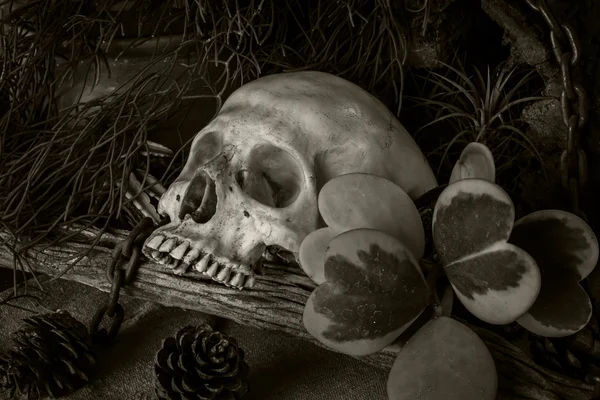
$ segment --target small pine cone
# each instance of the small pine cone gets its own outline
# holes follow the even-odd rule
[[[88,381],[90,372],[95,364],[96,360],[90,348],[91,341],[85,326],[74,318],[66,311],[57,312],[35,316],[23,320],[28,325],[13,334],[13,346],[8,353],[0,356],[0,390],[9,392],[10,398],[31,399],[48,396],[57,397],[67,395],[82,386]]]
[[[180,330],[174,337],[164,339],[161,350],[156,354],[155,371],[156,394],[160,400],[181,400],[185,399],[212,400],[237,400],[249,391],[248,378],[249,369],[244,359],[244,353],[233,338],[214,330],[208,324],[196,327],[189,326]]]

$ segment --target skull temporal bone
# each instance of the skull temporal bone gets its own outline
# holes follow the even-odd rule
[[[296,255],[304,237],[319,227],[320,221],[317,205],[317,192],[330,179],[347,173],[360,172],[379,175],[399,185],[414,199],[437,185],[434,175],[422,153],[410,135],[382,103],[361,88],[345,80],[326,73],[308,71],[273,75],[255,80],[236,90],[227,100],[218,114],[194,139],[188,160],[180,175],[160,199],[158,213],[170,216],[170,223],[156,230],[146,242],[143,251],[145,255],[181,274],[191,266],[225,285],[241,288],[252,285],[255,279],[253,271],[267,246],[280,246]]]

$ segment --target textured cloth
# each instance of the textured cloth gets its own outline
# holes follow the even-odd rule
[[[250,370],[251,391],[243,400],[387,400],[385,388],[388,372],[367,365],[351,357],[336,353],[292,337],[243,326],[229,321],[218,323],[216,328],[236,338],[240,347],[244,349]],[[198,312],[162,306],[121,295],[121,303],[125,310],[125,318],[116,343],[97,352],[99,367],[97,373],[88,385],[66,398],[70,400],[131,400],[154,399],[153,388],[153,365],[155,353],[159,350],[163,339],[176,333],[180,327],[213,321],[210,316]],[[10,303],[41,313],[64,309],[88,326],[96,308],[106,300],[107,294],[85,285],[68,281],[58,281],[42,283],[46,293],[37,295],[50,310],[30,299],[22,298]],[[9,334],[23,326],[22,319],[31,316],[32,312],[9,306],[0,306],[0,352],[10,347]]]

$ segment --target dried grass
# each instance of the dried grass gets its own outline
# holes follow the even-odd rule
[[[25,269],[20,256],[35,244],[56,244],[66,240],[84,240],[78,232],[92,226],[104,231],[113,227],[131,228],[139,218],[125,197],[127,177],[132,170],[141,169],[156,176],[167,186],[185,159],[185,142],[170,164],[157,169],[145,151],[147,138],[154,131],[168,126],[189,101],[201,98],[213,99],[216,112],[228,93],[245,82],[273,73],[311,69],[334,73],[358,84],[375,94],[392,109],[400,112],[407,45],[402,20],[404,7],[388,0],[347,0],[343,1],[301,0],[172,0],[78,1],[36,0],[0,2],[0,229],[11,233],[11,243],[5,243],[15,254],[15,269]],[[126,85],[105,96],[86,102],[76,101],[65,109],[59,109],[57,101],[59,90],[81,79],[82,71],[87,90],[100,83],[109,67],[109,53],[114,50],[113,44],[125,40],[130,44],[120,51],[123,56],[143,46],[154,48],[151,59]],[[176,67],[184,70],[173,77]]]

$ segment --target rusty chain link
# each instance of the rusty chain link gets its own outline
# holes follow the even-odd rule
[[[560,67],[562,86],[562,91],[560,99],[562,118],[567,131],[567,144],[560,157],[560,167],[562,186],[569,193],[572,211],[587,222],[586,214],[579,207],[580,194],[588,178],[588,165],[586,153],[581,147],[581,132],[588,120],[588,101],[585,89],[577,79],[574,73],[579,66],[579,62],[581,58],[581,45],[572,26],[566,23],[559,23],[552,13],[545,0],[525,0],[530,8],[541,14],[550,29],[550,40],[554,57]],[[592,399],[600,399],[600,385],[596,381]]]
[[[118,303],[121,288],[129,284],[132,280],[139,266],[139,261],[141,254],[141,247],[148,236],[154,231],[155,227],[151,218],[146,217],[131,231],[127,238],[117,244],[113,250],[111,259],[106,268],[106,276],[109,283],[111,283],[111,289],[107,301],[97,309],[92,319],[90,326],[90,333],[93,339],[96,343],[107,344],[112,342],[115,338],[119,330],[124,318],[124,308]],[[109,330],[99,328],[101,323],[105,316],[111,319]],[[126,264],[123,269],[117,267],[121,264]],[[163,220],[159,226],[169,221]]]
[[[588,102],[585,89],[577,80],[574,71],[578,67],[581,56],[581,46],[573,27],[566,23],[559,23],[544,0],[525,0],[529,7],[541,15],[550,29],[550,39],[554,57],[560,67],[562,86],[562,91],[560,100],[562,117],[567,131],[567,144],[561,155],[560,160],[561,184],[570,196],[571,208],[574,213],[587,220],[585,215],[579,206],[580,194],[587,180],[588,172],[588,165],[585,151],[581,147],[581,132],[588,119]]]

